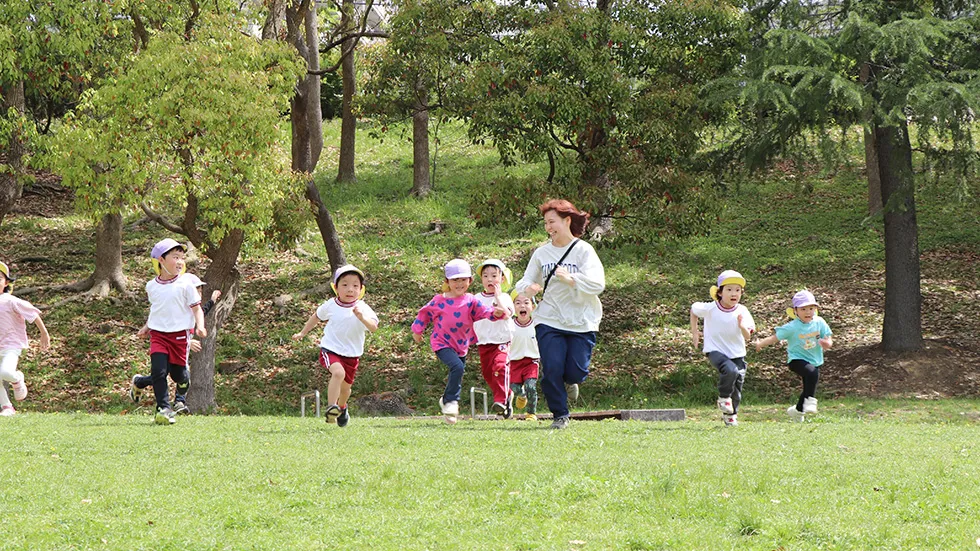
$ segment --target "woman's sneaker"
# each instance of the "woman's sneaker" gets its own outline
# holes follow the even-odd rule
[[[798,410],[796,405],[792,405],[786,410],[788,415],[793,422],[804,422],[805,417],[804,412]]]
[[[11,404],[7,406],[3,406],[0,410],[0,416],[13,416],[17,413]]]
[[[565,386],[569,402],[570,401],[577,401],[579,397],[579,384],[570,384],[566,383]]]
[[[23,372],[17,371],[16,376],[19,378],[11,383],[11,387],[13,390],[15,400],[20,401],[24,400],[27,396],[28,390],[26,385],[24,381],[24,377]]]
[[[335,404],[329,406],[326,410],[325,415],[325,419],[326,423],[335,424],[337,423],[337,419],[341,413],[339,406]]]
[[[570,423],[570,416],[562,416],[564,417],[559,417],[554,420],[551,426],[552,429],[559,430],[567,429]]]
[[[804,399],[803,408],[803,413],[817,413],[817,399],[814,397],[809,397]]]
[[[346,426],[349,422],[350,418],[349,412],[347,407],[344,407],[341,411],[339,416],[338,416],[336,421],[338,426],[342,428]]]

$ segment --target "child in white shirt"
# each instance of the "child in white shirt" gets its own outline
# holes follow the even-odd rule
[[[536,412],[537,398],[536,385],[539,373],[539,361],[540,357],[533,322],[531,315],[534,309],[534,300],[526,296],[517,294],[513,301],[516,312],[515,328],[510,350],[510,361],[511,389],[516,398],[515,406],[519,409],[527,408],[525,419],[531,421],[537,421]]]
[[[493,412],[506,418],[510,418],[512,414],[512,396],[510,392],[510,375],[509,354],[514,325],[511,317],[514,312],[514,304],[510,296],[497,291],[506,288],[510,281],[509,272],[503,262],[497,259],[488,259],[479,265],[476,271],[484,286],[484,291],[475,297],[485,306],[492,307],[499,306],[507,311],[507,316],[499,320],[490,319],[478,320],[473,323],[473,330],[476,335],[482,374],[493,395]]]

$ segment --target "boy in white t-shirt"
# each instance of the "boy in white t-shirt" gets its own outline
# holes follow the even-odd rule
[[[26,399],[28,390],[23,372],[17,369],[20,355],[29,345],[26,329],[28,323],[34,324],[40,332],[39,346],[42,352],[50,347],[50,337],[40,315],[40,311],[30,303],[12,295],[10,283],[14,281],[6,264],[0,261],[0,416],[12,416],[16,413],[3,384],[9,383],[15,399],[19,401]]]
[[[378,316],[363,299],[365,292],[363,271],[351,265],[346,265],[337,269],[333,276],[332,285],[336,297],[325,302],[310,316],[301,331],[292,336],[293,340],[302,340],[319,322],[327,322],[320,343],[319,363],[331,373],[327,394],[328,406],[325,413],[327,423],[334,423],[345,428],[350,418],[347,405],[359,363],[359,358],[363,353],[366,333],[376,331],[379,324]]]
[[[510,391],[510,377],[509,350],[514,331],[514,324],[511,317],[514,312],[514,304],[510,296],[502,292],[510,281],[509,272],[503,262],[497,259],[488,259],[479,265],[476,271],[482,282],[484,291],[475,297],[482,304],[489,307],[500,307],[507,311],[507,316],[499,320],[492,319],[478,320],[473,323],[473,330],[476,335],[482,375],[493,395],[493,412],[506,418],[510,418],[512,414],[512,395]]]
[[[168,375],[178,387],[178,394],[188,386],[189,373],[186,366],[190,349],[189,344],[194,335],[203,338],[207,335],[198,287],[204,284],[197,276],[185,273],[185,247],[175,240],[168,238],[157,243],[151,250],[151,258],[157,277],[147,282],[145,287],[150,304],[150,312],[146,323],[136,334],[150,337],[151,377],[156,403],[157,412],[154,419],[157,424],[175,424],[176,417],[169,400]]]
[[[746,353],[746,343],[755,331],[755,323],[748,309],[739,303],[746,282],[740,273],[733,270],[725,270],[717,277],[717,286],[711,286],[710,293],[714,302],[697,302],[692,304],[690,320],[693,345],[696,349],[700,341],[700,334],[698,330],[698,320],[704,318],[704,344],[703,351],[711,363],[719,371],[719,397],[716,403],[722,412],[725,425],[733,426],[738,424],[737,413],[746,371],[745,357]]]

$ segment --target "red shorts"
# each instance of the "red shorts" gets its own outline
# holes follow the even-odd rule
[[[522,358],[517,360],[512,360],[510,364],[510,379],[512,384],[522,384],[528,379],[537,379],[539,370],[539,360],[535,358]]]
[[[346,357],[335,354],[325,349],[321,348],[321,352],[319,357],[319,361],[322,366],[329,369],[329,366],[334,363],[340,363],[345,372],[344,382],[348,384],[353,384],[359,364],[359,358],[355,357]]]
[[[159,353],[163,353],[167,354],[169,363],[181,366],[186,366],[188,361],[189,349],[188,345],[193,333],[189,330],[173,332],[162,332],[154,330],[150,330],[150,354]]]

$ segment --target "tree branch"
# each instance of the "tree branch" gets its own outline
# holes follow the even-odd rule
[[[173,223],[169,221],[162,215],[152,210],[147,203],[143,202],[139,205],[149,219],[159,224],[166,229],[175,233],[186,235],[186,234],[182,226]]]

